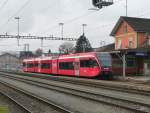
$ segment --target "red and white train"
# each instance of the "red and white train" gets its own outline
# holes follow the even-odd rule
[[[23,71],[26,72],[42,73],[49,74],[60,75],[71,76],[82,77],[86,77],[91,78],[98,77],[102,79],[109,79],[112,75],[112,70],[111,57],[109,53],[105,52],[90,52],[88,53],[82,53],[67,55],[62,55],[58,57],[52,57],[54,56],[36,58],[26,59],[23,60]]]

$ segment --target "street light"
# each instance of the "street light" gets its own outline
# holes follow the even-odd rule
[[[87,10],[99,11],[101,9],[97,8],[90,8]]]
[[[61,37],[63,40],[63,29],[64,23],[59,23],[59,24],[61,27]]]
[[[100,46],[102,46],[100,47],[105,46],[106,42],[104,41],[100,41]]]
[[[87,25],[88,24],[82,24],[83,30],[83,34],[84,36],[85,28]]]
[[[18,47],[19,45],[19,37],[20,39],[19,34],[19,21],[20,17],[15,17],[16,21],[17,19],[18,27],[18,35],[17,33],[18,37],[17,36],[18,43]]]

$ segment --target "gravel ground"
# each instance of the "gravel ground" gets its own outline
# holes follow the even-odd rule
[[[24,94],[21,94],[21,93],[14,90],[10,88],[5,86],[2,84],[0,84],[0,88],[1,92],[4,92],[10,96],[18,102],[20,103],[31,111],[33,111],[33,113],[61,113],[57,111],[52,108],[52,107],[45,103],[46,104],[41,103],[39,100],[35,100],[35,99],[28,96]],[[10,100],[2,95],[0,95],[0,105],[4,105],[8,106],[11,113],[27,113],[23,111],[21,110],[23,109],[19,109],[19,107],[15,104],[11,102],[10,101]]]
[[[40,95],[40,96],[48,99],[63,106],[64,106],[69,109],[73,109],[77,113],[133,113],[133,112],[123,109],[115,107],[110,106],[105,104],[92,101],[81,98],[74,96],[63,93],[58,92],[56,91],[45,89],[35,86],[27,84],[22,82],[16,81],[9,79],[8,79],[4,78],[6,79],[2,79],[6,82],[10,83],[23,89],[33,93],[36,95]],[[43,112],[38,112],[41,113],[45,113]]]

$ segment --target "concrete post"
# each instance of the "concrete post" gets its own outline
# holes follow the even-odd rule
[[[123,79],[127,78],[126,77],[126,55],[127,54],[123,53]]]

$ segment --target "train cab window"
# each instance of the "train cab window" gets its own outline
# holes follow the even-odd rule
[[[41,66],[42,69],[50,69],[51,65],[50,63],[42,63]]]
[[[59,65],[59,69],[64,70],[73,70],[74,69],[73,62],[60,62]]]
[[[95,61],[97,60],[88,59],[90,60],[80,60],[80,67],[94,67],[98,66],[97,62]]]
[[[98,64],[96,60],[92,60],[90,61],[91,67],[97,67],[98,65]]]

